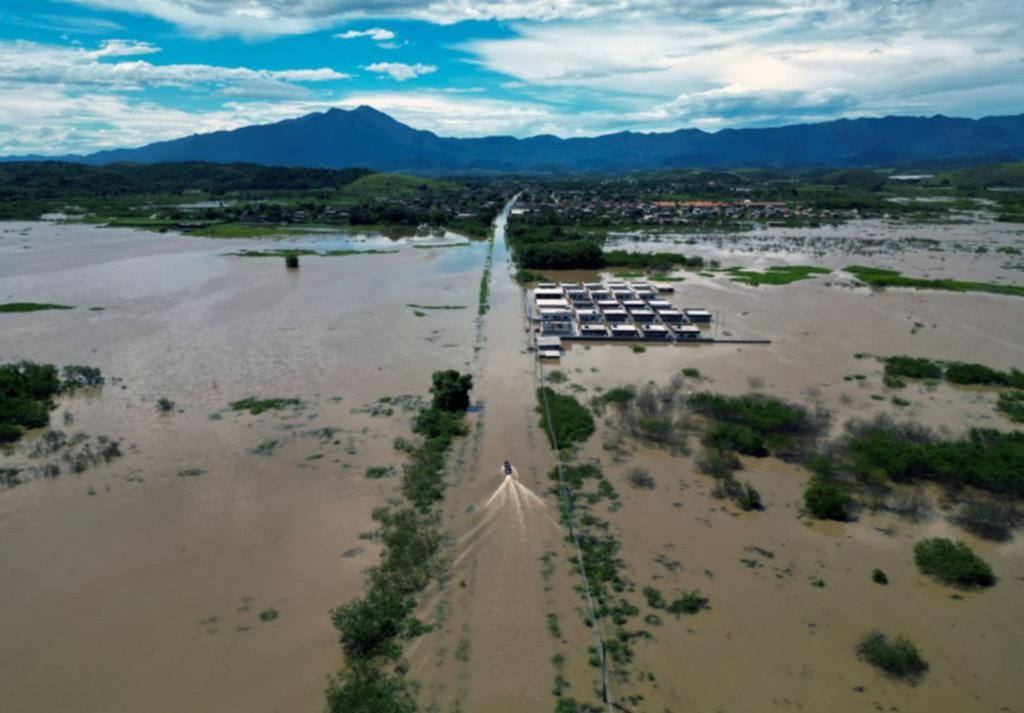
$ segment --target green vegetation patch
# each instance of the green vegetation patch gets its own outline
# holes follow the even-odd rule
[[[228,407],[234,411],[246,411],[253,415],[258,415],[271,410],[280,410],[297,407],[301,405],[301,400],[296,398],[280,398],[260,399],[253,397],[248,398],[232,402]]]
[[[606,406],[610,404],[619,405],[627,403],[635,398],[635,390],[629,386],[620,386],[607,390],[602,394],[593,398],[591,402],[592,407],[596,413],[601,414]]]
[[[880,632],[872,632],[865,635],[856,648],[857,655],[868,663],[891,677],[915,682],[925,674],[929,667],[916,646],[908,637],[902,635],[891,638]]]
[[[246,250],[223,254],[227,256],[258,258],[297,258],[302,256],[325,257],[335,257],[355,255],[378,254],[394,254],[400,252],[396,250],[386,250],[368,249],[364,250],[352,249],[321,251],[309,249],[278,249],[274,250]]]
[[[61,393],[71,391],[84,386],[97,386],[105,383],[99,368],[76,365],[69,365],[60,370],[53,364],[40,364],[28,361],[0,364],[0,443],[13,443],[20,439],[26,429],[41,428],[49,426],[49,413],[57,406],[53,398]]]
[[[989,564],[971,550],[967,543],[941,538],[930,538],[918,542],[914,547],[915,562],[922,573],[933,577],[947,584],[963,588],[989,587],[995,584],[995,577]]]
[[[1003,413],[1015,422],[1024,423],[1024,392],[1017,392],[999,393],[996,409]]]
[[[787,285],[797,281],[811,279],[819,275],[830,274],[831,270],[824,268],[813,266],[795,265],[797,266],[775,266],[769,267],[763,272],[747,270],[736,267],[725,270],[732,281],[747,284],[752,286],[769,285]]]
[[[1020,286],[955,280],[946,278],[940,279],[913,278],[904,276],[896,270],[859,266],[849,266],[843,269],[867,285],[875,288],[900,287],[919,289],[927,289],[965,293],[966,292],[981,292],[1024,297],[1024,286]]]
[[[587,440],[595,431],[595,423],[592,415],[574,396],[557,393],[549,387],[537,388],[538,411],[541,415],[541,424],[553,448],[565,448]]]
[[[467,308],[465,306],[457,305],[424,305],[409,303],[407,306],[414,309],[423,310],[462,310]]]
[[[0,304],[0,313],[23,313],[50,310],[71,310],[75,307],[65,305],[46,303],[14,302],[16,303],[10,303]]]
[[[893,356],[884,359],[885,367],[885,376],[893,380],[903,378],[944,380],[960,385],[980,385],[997,387],[1001,386],[1024,389],[1024,372],[1014,368],[1008,372],[1000,371],[979,363],[957,362],[944,362],[923,357]]]
[[[804,502],[807,509],[813,516],[819,519],[842,521],[849,519],[849,508],[852,501],[849,487],[845,484],[816,475],[809,482],[804,493]]]
[[[1002,432],[992,429],[973,428],[961,439],[947,439],[939,437],[929,430],[912,424],[898,424],[884,416],[870,421],[853,421],[847,425],[847,433],[840,441],[835,455],[827,458],[831,470],[846,473],[864,482],[884,485],[887,481],[908,482],[927,480],[957,488],[968,485],[995,493],[1024,497],[1024,433],[1018,431]]]
[[[394,672],[393,665],[402,655],[402,642],[426,633],[430,628],[414,616],[416,605],[415,595],[442,572],[438,559],[443,539],[439,513],[431,506],[444,495],[444,457],[454,437],[467,432],[462,404],[468,405],[469,376],[451,372],[437,372],[434,376],[434,404],[417,415],[412,428],[424,438],[418,445],[402,444],[410,460],[403,467],[402,493],[410,506],[399,509],[379,508],[372,513],[379,527],[372,538],[383,545],[379,563],[368,570],[366,593],[333,610],[330,616],[339,633],[347,664],[346,669],[333,678],[325,693],[327,713],[351,713],[355,711],[390,713],[414,713],[418,710],[412,692],[414,686],[400,673]],[[468,659],[468,645],[460,645],[462,659]],[[455,405],[455,410],[445,410],[444,405]]]
[[[705,391],[693,394],[688,401],[691,408],[701,415],[724,424],[732,424],[734,428],[711,428],[710,438],[718,445],[726,445],[751,455],[767,455],[766,450],[780,457],[790,456],[803,448],[824,427],[826,419],[823,414],[813,414],[803,407],[767,395],[753,394],[738,396],[728,396]]]

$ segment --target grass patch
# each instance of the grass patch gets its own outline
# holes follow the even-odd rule
[[[250,454],[258,456],[271,456],[280,444],[279,440],[275,439],[269,439],[264,441],[254,448],[250,450]]]
[[[282,398],[260,399],[252,397],[232,402],[229,406],[232,411],[246,411],[252,415],[258,415],[271,410],[280,410],[301,406],[301,400],[296,398]]]
[[[0,304],[0,313],[24,313],[51,310],[71,310],[75,307],[66,305],[46,303],[16,302],[10,303]]]
[[[421,310],[459,310],[466,309],[466,306],[454,305],[424,305],[409,303],[407,306],[414,309]]]
[[[922,573],[934,577],[944,583],[963,588],[989,587],[995,584],[995,577],[989,564],[972,551],[966,543],[942,538],[930,538],[918,542],[914,547],[915,562]]]
[[[752,286],[771,285],[787,285],[797,281],[811,279],[819,275],[830,274],[831,270],[821,267],[798,265],[794,266],[775,266],[769,267],[763,272],[747,270],[736,267],[724,270],[732,281],[747,284]]]
[[[899,287],[919,289],[928,289],[963,293],[968,292],[981,292],[1024,297],[1024,286],[1020,286],[955,280],[951,279],[932,279],[907,277],[895,270],[858,266],[849,266],[843,269],[867,285],[876,288]]]
[[[279,249],[275,250],[246,250],[223,254],[227,256],[254,258],[292,258],[296,259],[303,256],[320,257],[338,257],[354,255],[383,254],[391,254],[398,253],[398,250],[378,250],[374,249],[362,250],[351,249],[326,251],[322,252],[310,249]]]
[[[386,467],[371,467],[366,470],[365,477],[369,479],[380,479],[392,476],[395,472],[394,466],[388,466]]]
[[[916,682],[927,672],[929,666],[911,640],[903,635],[891,638],[880,632],[872,632],[865,635],[855,649],[859,657],[891,677]]]

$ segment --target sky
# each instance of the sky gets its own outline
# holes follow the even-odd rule
[[[295,117],[315,111],[370,105],[410,125],[446,136],[533,135],[588,136],[618,131],[666,131],[684,127],[711,130],[896,114],[976,117],[1024,113],[1024,0],[16,0],[0,0],[0,155],[85,153]]]

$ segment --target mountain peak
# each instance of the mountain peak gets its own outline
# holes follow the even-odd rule
[[[364,166],[377,170],[435,174],[448,172],[589,171],[622,172],[670,168],[716,168],[757,165],[780,167],[819,165],[838,167],[893,166],[919,161],[954,161],[977,156],[1002,156],[1024,160],[1024,115],[971,120],[934,117],[862,118],[782,127],[723,130],[712,134],[689,128],[667,133],[623,132],[590,138],[565,139],[545,134],[524,140],[511,137],[449,138],[408,126],[372,106],[362,105],[349,109],[333,108],[295,119],[157,143],[137,149],[122,149],[68,159],[97,164],[124,161],[151,163],[173,161],[247,162],[268,165],[333,167]]]

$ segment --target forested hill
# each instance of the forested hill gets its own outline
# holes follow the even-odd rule
[[[266,166],[242,163],[222,164],[207,162],[192,162],[149,164],[116,163],[102,166],[55,162],[16,162],[0,163],[0,201],[39,200],[79,197],[103,197],[165,193],[179,194],[188,191],[216,195],[239,191],[294,191],[341,188],[374,171],[362,168],[328,169]]]

